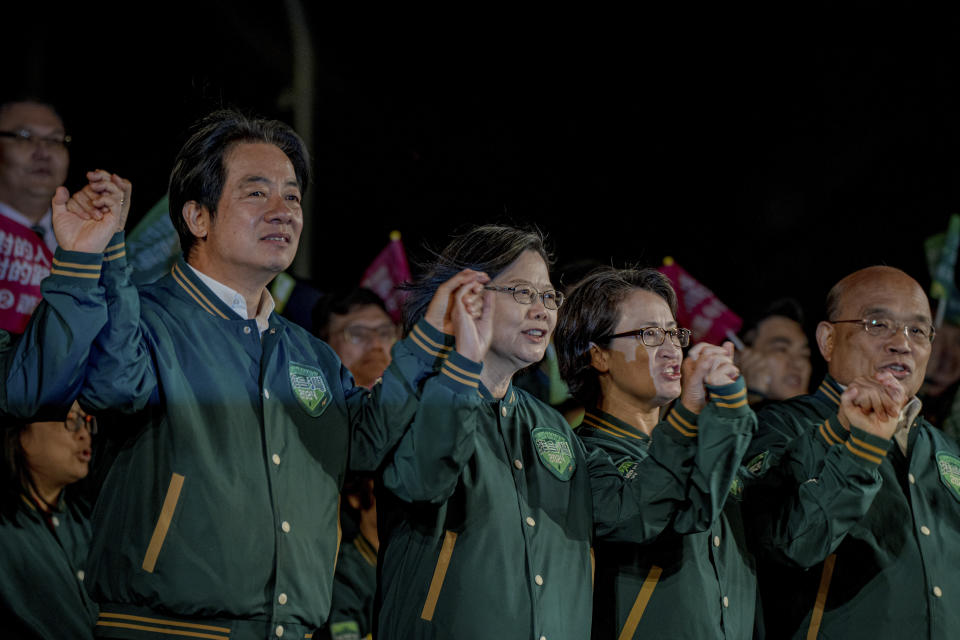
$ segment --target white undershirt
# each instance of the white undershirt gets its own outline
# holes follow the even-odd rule
[[[201,272],[188,263],[188,265],[207,287],[222,301],[243,319],[250,319],[245,298],[238,292]],[[268,290],[265,286],[261,295],[255,318],[261,337],[269,326],[269,316],[275,308],[275,302]]]

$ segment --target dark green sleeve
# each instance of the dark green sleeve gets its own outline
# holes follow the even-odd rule
[[[91,363],[80,402],[89,410],[97,412],[116,411],[123,413],[133,413],[143,408],[152,393],[156,391],[157,383],[151,358],[144,342],[140,325],[140,304],[139,293],[129,277],[131,269],[127,262],[124,235],[121,231],[115,235],[105,253],[103,272],[101,279],[106,297],[108,319],[106,328],[97,338],[92,350]]]
[[[809,428],[800,435],[777,447],[783,452],[766,460],[762,452],[748,464],[745,474],[747,478],[747,504],[753,529],[759,543],[779,561],[806,568],[817,565],[836,549],[846,534],[865,515],[882,484],[878,469],[893,442],[852,427],[846,440],[844,429],[836,430],[839,420],[835,416]],[[790,433],[789,418],[777,416],[779,432]]]
[[[422,319],[405,338],[393,346],[391,363],[380,381],[369,390],[361,387],[354,387],[352,377],[346,367],[341,367],[341,382],[347,391],[347,403],[353,425],[350,462],[351,468],[356,471],[375,471],[411,425],[423,399],[423,393],[452,356],[454,338],[433,328]]]
[[[756,424],[754,413],[746,405],[742,378],[727,386],[711,389],[711,401],[700,415],[692,414],[678,402],[654,430],[649,456],[630,469],[629,477],[624,477],[607,451],[593,443],[588,444],[588,459],[593,497],[595,531],[597,535],[612,540],[642,543],[650,541],[668,529],[684,534],[707,530],[724,506],[723,502],[738,471],[741,458]],[[737,399],[727,398],[744,394],[743,404]]]
[[[423,383],[418,409],[409,430],[404,434],[383,473],[383,485],[399,498],[407,502],[423,502],[442,503],[452,495],[463,467],[474,453],[475,444],[474,435],[482,403],[478,390],[481,365],[451,351],[438,372]]]
[[[43,299],[34,312],[24,333],[16,338],[0,331],[0,370],[3,380],[0,390],[0,412],[14,417],[62,419],[80,390],[86,371],[91,345],[106,323],[107,315],[104,293],[99,281],[103,255],[67,251],[58,248],[54,256],[51,272],[41,285]]]

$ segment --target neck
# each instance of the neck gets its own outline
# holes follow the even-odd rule
[[[481,372],[480,379],[486,389],[494,398],[501,399],[505,396],[510,384],[515,371],[509,371],[497,370],[497,366],[492,366],[486,361],[484,361],[484,366]]]
[[[245,299],[248,320],[256,317],[264,290],[269,283],[273,276],[266,279],[262,277],[244,277],[233,269],[229,269],[204,258],[204,255],[195,253],[187,259],[190,265],[205,275],[238,292]]]
[[[615,395],[603,395],[598,407],[603,411],[630,425],[639,432],[651,436],[653,430],[659,422],[660,406],[653,402],[642,402]]]
[[[46,478],[36,475],[31,475],[33,484],[29,487],[31,497],[42,506],[45,505],[56,505],[59,499],[61,493],[65,485],[47,480]]]
[[[0,193],[0,201],[4,202],[20,213],[34,224],[38,223],[42,217],[46,214],[50,207],[52,197],[37,197],[31,194],[19,192],[9,193]]]

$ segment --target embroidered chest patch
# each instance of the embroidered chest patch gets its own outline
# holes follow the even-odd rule
[[[320,415],[329,403],[331,396],[328,385],[319,369],[302,364],[291,362],[289,366],[289,377],[292,390],[297,399],[309,414],[315,417]]]
[[[629,460],[623,462],[618,466],[618,470],[625,479],[634,479],[637,475],[638,462]]]
[[[743,481],[739,476],[735,476],[729,490],[729,496],[738,501],[742,500],[743,495],[744,485]]]
[[[955,499],[960,500],[960,458],[950,453],[943,451],[936,453],[936,461],[941,480],[946,487],[950,490]]]
[[[552,429],[539,427],[532,431],[533,442],[541,461],[548,470],[561,480],[565,481],[570,479],[576,467],[572,446],[567,436]]]

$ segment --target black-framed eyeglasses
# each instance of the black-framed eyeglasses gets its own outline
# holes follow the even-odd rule
[[[64,422],[64,426],[66,430],[72,433],[76,433],[85,427],[92,435],[97,435],[97,423],[96,419],[93,415],[81,414],[74,411],[70,411],[67,416]]]
[[[39,136],[27,129],[19,129],[12,131],[0,131],[0,137],[10,138],[19,143],[26,144],[42,145],[47,147],[56,148],[68,148],[72,140],[71,136],[63,135]]]
[[[516,302],[523,304],[532,304],[539,297],[547,309],[556,310],[564,303],[565,297],[562,292],[554,290],[549,290],[541,292],[534,288],[528,286],[506,287],[500,287],[492,285],[488,285],[484,287],[487,290],[511,293]]]
[[[672,343],[678,347],[688,347],[690,340],[691,330],[683,328],[676,328],[666,329],[655,326],[651,326],[616,334],[607,337],[606,340],[611,340],[617,338],[634,337],[648,347],[658,347],[664,343],[667,335],[669,334]]]
[[[351,325],[344,328],[343,333],[345,341],[355,345],[370,345],[374,340],[378,340],[388,346],[392,346],[397,341],[398,335],[398,331],[396,326],[392,324],[387,324],[375,327],[370,327],[359,325]]]
[[[919,325],[907,323],[902,323],[886,317],[875,317],[873,318],[842,320],[828,321],[832,324],[849,323],[861,324],[868,335],[879,338],[890,338],[902,330],[905,336],[912,342],[919,344],[928,344],[934,342],[936,331],[933,325]]]

